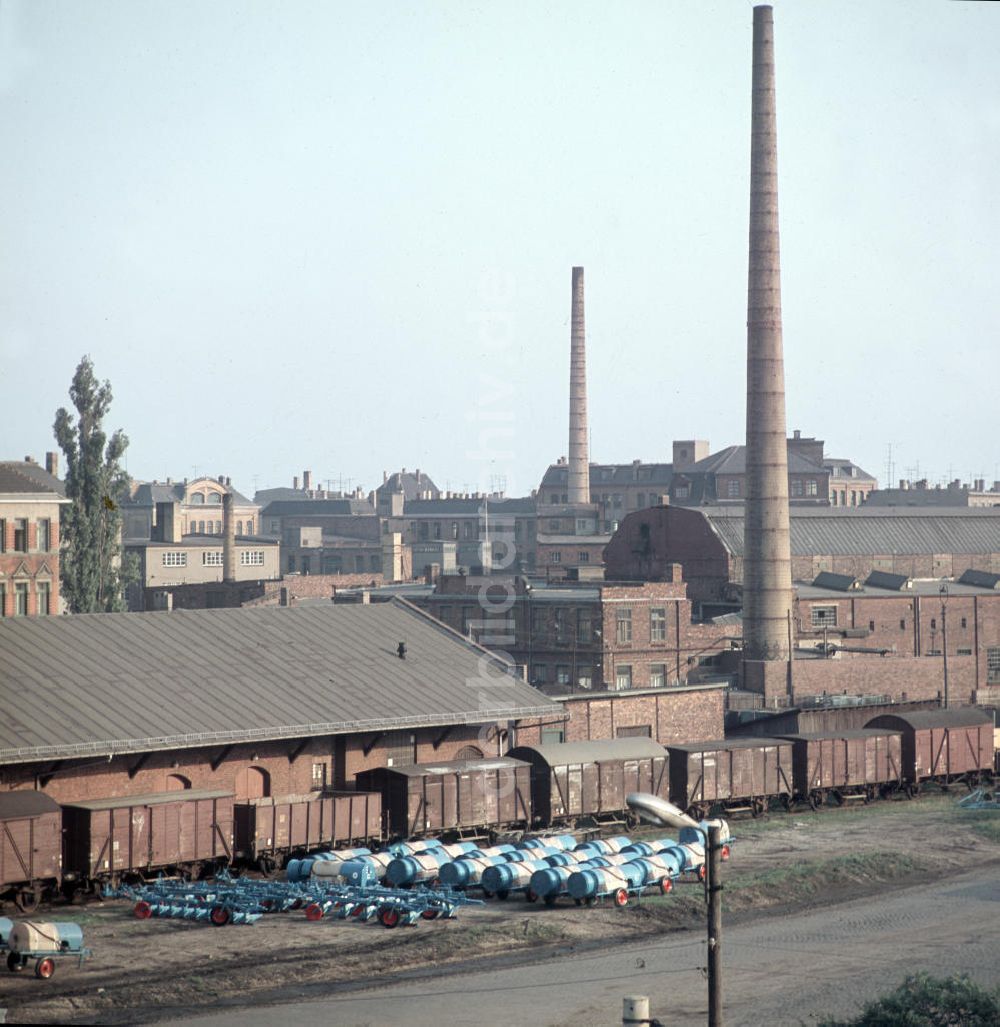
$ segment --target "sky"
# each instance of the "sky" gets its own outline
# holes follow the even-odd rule
[[[80,356],[88,353],[115,396],[105,427],[129,434],[128,471],[143,480],[226,474],[242,492],[288,484],[305,469],[329,488],[376,487],[385,471],[422,468],[443,488],[528,494],[567,446],[571,266],[585,266],[591,459],[598,462],[669,461],[673,439],[706,438],[714,450],[744,441],[752,3],[747,0],[402,3],[2,0],[0,7],[0,364],[4,430],[0,458],[43,457]],[[1000,369],[1000,59],[1000,4],[933,0],[778,0],[774,5],[787,422],[884,481],[890,445],[894,477],[1000,479],[1000,450],[994,416]]]

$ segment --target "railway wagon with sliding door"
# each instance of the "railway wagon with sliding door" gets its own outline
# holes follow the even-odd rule
[[[303,795],[259,798],[237,801],[234,808],[235,832],[235,857],[242,861],[255,863],[266,872],[282,864],[286,856],[302,854],[323,846],[336,848],[380,838],[382,833],[382,801],[379,792],[314,792]]]
[[[38,791],[25,790],[0,793],[0,899],[11,899],[22,912],[29,913],[36,908],[44,892],[59,885],[62,872],[62,808],[52,798]]]
[[[78,887],[139,876],[165,868],[179,868],[193,874],[227,863],[232,860],[234,796],[232,792],[217,790],[185,790],[77,801],[63,805],[63,825],[66,842],[64,857],[64,878],[77,883]]]
[[[881,729],[852,729],[829,733],[802,733],[779,736],[793,743],[793,780],[795,797],[816,809],[831,797],[841,804],[851,799],[860,799],[867,802],[898,789],[902,784],[901,735],[897,730]]]
[[[715,808],[728,812],[750,811],[755,817],[766,811],[773,802],[780,801],[786,808],[794,792],[792,742],[782,739],[749,737],[675,744],[667,747],[670,760],[670,798],[673,803],[697,819],[703,819]]]
[[[355,780],[360,790],[380,792],[387,822],[387,832],[390,837],[414,837],[451,832],[492,832],[531,825],[530,767],[516,758],[498,757],[490,759],[454,760],[430,764],[377,768],[359,773]]]
[[[895,714],[883,714],[868,721],[866,727],[897,731],[901,733],[902,774],[909,794],[915,794],[926,781],[945,784],[962,780],[971,786],[992,774],[994,762],[994,722],[992,713],[975,707],[960,707]]]
[[[531,764],[531,785],[535,824],[541,826],[576,824],[584,818],[631,823],[635,818],[625,801],[628,794],[635,792],[650,793],[669,800],[668,756],[664,747],[648,738],[632,737],[618,739],[517,746],[510,751],[510,755]]]

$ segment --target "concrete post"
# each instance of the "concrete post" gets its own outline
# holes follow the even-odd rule
[[[584,267],[572,267],[571,331],[570,408],[568,463],[568,500],[571,505],[590,504],[588,427],[587,410],[586,362],[584,295]]]
[[[789,652],[788,625],[792,601],[785,404],[781,313],[774,57],[773,50],[773,12],[771,6],[757,6],[753,12],[752,120],[748,298],[746,476],[744,584],[744,658],[750,660],[786,660]]]
[[[231,492],[223,493],[223,581],[228,582],[236,582],[236,547],[235,524],[233,513],[233,498]]]

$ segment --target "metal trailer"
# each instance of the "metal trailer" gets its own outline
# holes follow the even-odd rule
[[[634,737],[610,740],[544,744],[514,747],[509,754],[514,758],[527,761],[531,766],[531,786],[536,825],[568,824],[574,826],[589,818],[601,823],[634,825],[638,820],[626,804],[626,796],[632,792],[645,792],[669,799],[668,757],[665,748],[648,738]]]
[[[11,899],[21,912],[30,914],[36,909],[45,891],[60,886],[62,873],[62,809],[55,800],[41,792],[25,790],[0,793],[0,899]]]
[[[25,969],[30,961],[34,962],[34,975],[41,979],[50,979],[55,972],[57,959],[72,956],[78,959],[78,965],[82,965],[83,959],[91,954],[91,950],[84,947],[82,929],[78,924],[70,922],[45,923],[34,921],[25,921],[14,924],[8,935],[6,964],[9,971],[17,973]]]
[[[945,786],[953,782],[962,781],[973,787],[985,778],[992,775],[994,763],[994,723],[992,713],[975,707],[961,707],[928,711],[881,715],[868,720],[867,727],[901,732],[902,774],[907,795],[916,795],[923,783],[932,781]]]
[[[123,877],[140,877],[150,871],[173,867],[195,876],[204,869],[218,867],[232,861],[234,793],[220,790],[185,790],[79,801],[63,805],[63,823],[66,839],[64,878],[81,887],[110,883],[113,888]]]
[[[790,741],[772,738],[736,738],[672,745],[667,747],[670,759],[670,801],[697,820],[705,819],[716,806],[726,812],[749,812],[755,817],[765,812],[773,801],[781,801],[786,808],[793,794],[792,745]]]
[[[531,821],[530,767],[518,759],[499,757],[491,759],[456,760],[406,766],[378,768],[358,773],[356,780],[358,789],[381,792],[390,836],[410,837],[451,832],[471,837],[488,837],[503,829],[527,828]]]
[[[258,866],[265,873],[275,870],[288,855],[304,855],[310,850],[333,845],[349,845],[353,842],[380,839],[382,830],[382,799],[378,792],[327,792],[261,798],[237,801],[234,806],[235,858]]]
[[[855,729],[826,734],[812,733],[792,734],[777,736],[792,742],[794,798],[808,803],[812,809],[819,809],[831,797],[840,805],[852,800],[868,802],[897,790],[902,786],[901,736],[899,732],[886,729]]]

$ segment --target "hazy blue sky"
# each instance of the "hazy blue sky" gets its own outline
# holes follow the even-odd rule
[[[307,467],[319,478],[373,487],[385,469],[420,467],[451,489],[484,487],[501,474],[512,492],[528,492],[567,446],[570,266],[585,265],[592,460],[669,460],[673,438],[709,438],[713,449],[744,441],[751,2],[514,3],[98,2],[4,1],[0,10],[0,125],[3,135],[0,289],[5,459],[55,448],[50,429],[80,355],[88,351],[116,393],[109,424],[130,434],[129,469],[138,478],[228,473],[242,490],[284,484]],[[775,11],[787,421],[883,478],[887,443],[894,445],[896,474],[1000,478],[997,431],[1000,307],[1000,4],[928,0],[777,1]],[[478,439],[481,430],[509,426],[513,437]]]

